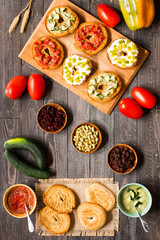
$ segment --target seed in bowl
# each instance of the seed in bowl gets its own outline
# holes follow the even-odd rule
[[[82,152],[89,152],[96,148],[96,146],[99,140],[99,134],[97,130],[93,127],[89,125],[82,125],[76,129],[75,134],[73,138],[74,144],[76,148]]]

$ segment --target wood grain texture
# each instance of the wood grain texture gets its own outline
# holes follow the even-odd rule
[[[102,111],[107,114],[110,114],[124,92],[129,85],[140,68],[148,56],[149,52],[142,47],[138,46],[139,51],[139,55],[137,65],[134,67],[125,71],[111,64],[107,57],[107,52],[105,48],[97,54],[91,57],[87,57],[92,61],[94,68],[92,72],[99,72],[104,71],[115,72],[120,78],[123,84],[122,88],[118,95],[107,103],[93,101],[88,95],[87,92],[87,82],[84,83],[78,86],[69,85],[63,78],[62,73],[62,65],[54,70],[46,69],[42,69],[33,58],[32,53],[32,48],[35,41],[41,37],[49,35],[47,30],[45,26],[45,22],[47,14],[51,9],[59,5],[59,0],[54,0],[50,6],[42,19],[31,36],[19,55],[20,59],[21,58],[39,70],[59,83],[85,100],[90,103],[94,106]],[[61,0],[61,5],[67,6],[77,13],[80,18],[80,22],[92,22],[103,23],[88,13],[67,0]],[[74,33],[58,39],[64,48],[66,53],[65,55],[69,56],[72,54],[78,54],[82,56],[85,55],[78,50],[74,47]],[[112,42],[120,38],[124,38],[125,36],[112,29],[107,28],[108,37],[107,46]]]
[[[160,148],[160,128],[159,124],[160,114],[160,83],[159,79],[160,73],[159,63],[160,55],[160,29],[159,0],[155,0],[157,14],[154,22],[150,28],[141,30],[134,32],[130,31],[123,20],[114,28],[118,31],[150,51],[151,53],[147,60],[126,91],[123,97],[131,97],[131,91],[136,85],[145,87],[157,95],[157,102],[156,107],[152,110],[145,110],[145,115],[142,119],[136,120],[130,120],[120,114],[117,106],[109,117],[81,98],[69,91],[59,84],[48,77],[45,76],[47,86],[45,96],[42,100],[38,101],[31,100],[26,90],[20,99],[14,101],[5,97],[4,92],[5,87],[8,82],[13,76],[21,74],[28,76],[32,73],[40,73],[39,71],[25,62],[18,59],[18,55],[53,0],[34,0],[30,19],[24,34],[19,34],[20,26],[19,24],[12,36],[4,36],[11,22],[16,15],[26,4],[25,0],[18,1],[14,0],[0,0],[1,7],[0,12],[1,29],[0,40],[1,41],[0,50],[1,69],[0,70],[1,78],[0,99],[1,103],[0,112],[0,122],[1,126],[0,133],[0,157],[1,161],[0,174],[0,209],[1,213],[0,230],[0,239],[5,240],[29,240],[27,239],[39,240],[43,239],[48,240],[92,240],[160,240],[160,208],[159,204],[160,192],[160,160],[159,156]],[[151,228],[151,232],[147,234],[144,233],[138,219],[131,219],[120,213],[120,227],[119,232],[115,232],[115,237],[41,237],[36,233],[30,234],[27,228],[26,219],[20,220],[15,219],[9,216],[5,211],[2,204],[3,193],[9,186],[15,183],[26,183],[34,189],[35,179],[25,176],[11,167],[6,161],[3,155],[3,142],[7,139],[17,136],[28,136],[38,140],[44,145],[47,150],[50,167],[55,174],[54,177],[60,178],[67,177],[73,178],[80,177],[114,177],[115,180],[120,182],[120,187],[126,183],[137,182],[144,184],[151,191],[153,199],[153,205],[150,211],[145,217]],[[101,129],[103,137],[102,146],[97,152],[87,156],[77,152],[72,146],[70,139],[71,133],[74,127],[78,124],[85,121],[93,122]],[[69,119],[67,127],[60,133],[56,135],[46,134],[38,128],[35,117],[38,110],[43,104],[52,101],[62,105],[67,111]],[[125,176],[120,176],[109,170],[106,161],[107,152],[113,145],[118,143],[123,143],[130,144],[137,151],[139,160],[138,165],[134,171],[130,174]],[[98,4],[103,3],[109,4],[119,10],[118,0],[78,0],[72,0],[72,2],[91,14],[96,17],[98,17],[96,10]],[[35,222],[35,212],[31,217]],[[30,160],[29,154],[27,159]]]

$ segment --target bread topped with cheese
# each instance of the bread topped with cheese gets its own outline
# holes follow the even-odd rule
[[[75,31],[77,28],[79,24],[79,18],[75,12],[68,7],[66,6],[58,6],[52,9],[51,9],[47,15],[45,23],[47,29],[50,34],[55,37],[63,37]]]

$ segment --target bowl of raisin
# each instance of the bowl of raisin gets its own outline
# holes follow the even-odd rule
[[[44,105],[39,109],[39,110],[37,114],[37,121],[39,128],[48,133],[55,133],[59,132],[66,126],[67,120],[67,115],[65,110],[59,105],[55,103],[48,103]]]
[[[134,170],[137,164],[138,159],[137,155],[135,151],[131,146],[124,144],[118,144],[114,146],[109,150],[107,158],[107,162],[110,169],[114,172],[120,174],[127,174]]]

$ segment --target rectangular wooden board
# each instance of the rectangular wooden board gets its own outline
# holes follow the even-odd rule
[[[97,54],[91,57],[86,56],[92,61],[93,65],[93,73],[103,71],[109,71],[114,72],[119,75],[123,83],[123,87],[119,94],[113,99],[107,103],[103,103],[97,102],[89,98],[87,94],[87,82],[84,83],[78,86],[71,86],[63,79],[62,74],[62,65],[56,69],[52,70],[45,70],[38,66],[32,56],[32,46],[34,42],[40,37],[50,35],[46,29],[45,24],[45,19],[48,12],[53,8],[60,5],[64,5],[69,7],[77,13],[80,18],[81,22],[87,21],[88,22],[95,22],[102,23],[102,22],[85,11],[78,7],[74,4],[67,0],[54,0],[50,6],[40,22],[31,36],[24,47],[19,55],[19,57],[27,62],[65,87],[85,100],[91,104],[105,113],[110,114],[117,103],[128,86],[129,85],[149,54],[150,53],[139,45],[139,57],[137,65],[133,68],[128,70],[124,70],[112,65],[107,58],[107,53],[105,48]],[[59,38],[58,39],[63,46],[65,50],[65,57],[66,57],[72,54],[78,54],[84,56],[85,54],[77,50],[74,46],[74,33],[73,33],[65,37]],[[124,38],[124,36],[118,32],[111,28],[107,28],[109,38],[107,45],[111,42],[119,38]]]
[[[79,204],[84,202],[86,201],[85,196],[85,188],[90,184],[96,182],[102,183],[103,184],[107,187],[113,192],[115,196],[117,196],[119,189],[119,183],[115,183],[113,182],[113,178],[101,178],[79,179],[72,179],[66,178],[64,179],[58,179],[40,180],[40,183],[36,183],[35,186],[35,190],[38,201],[37,200],[36,217],[36,231],[42,236],[51,236],[55,235],[51,233],[43,227],[41,225],[38,220],[38,215],[40,210],[45,206],[43,202],[43,194],[51,185],[55,184],[59,184],[64,185],[68,187],[73,190],[76,196],[76,207],[70,215],[71,217],[71,225],[69,231],[64,235],[69,236],[114,236],[115,229],[117,232],[119,228],[119,210],[116,203],[115,207],[109,212],[107,214],[107,221],[106,225],[102,228],[96,231],[90,231],[85,229],[79,222],[77,216],[76,209]]]

